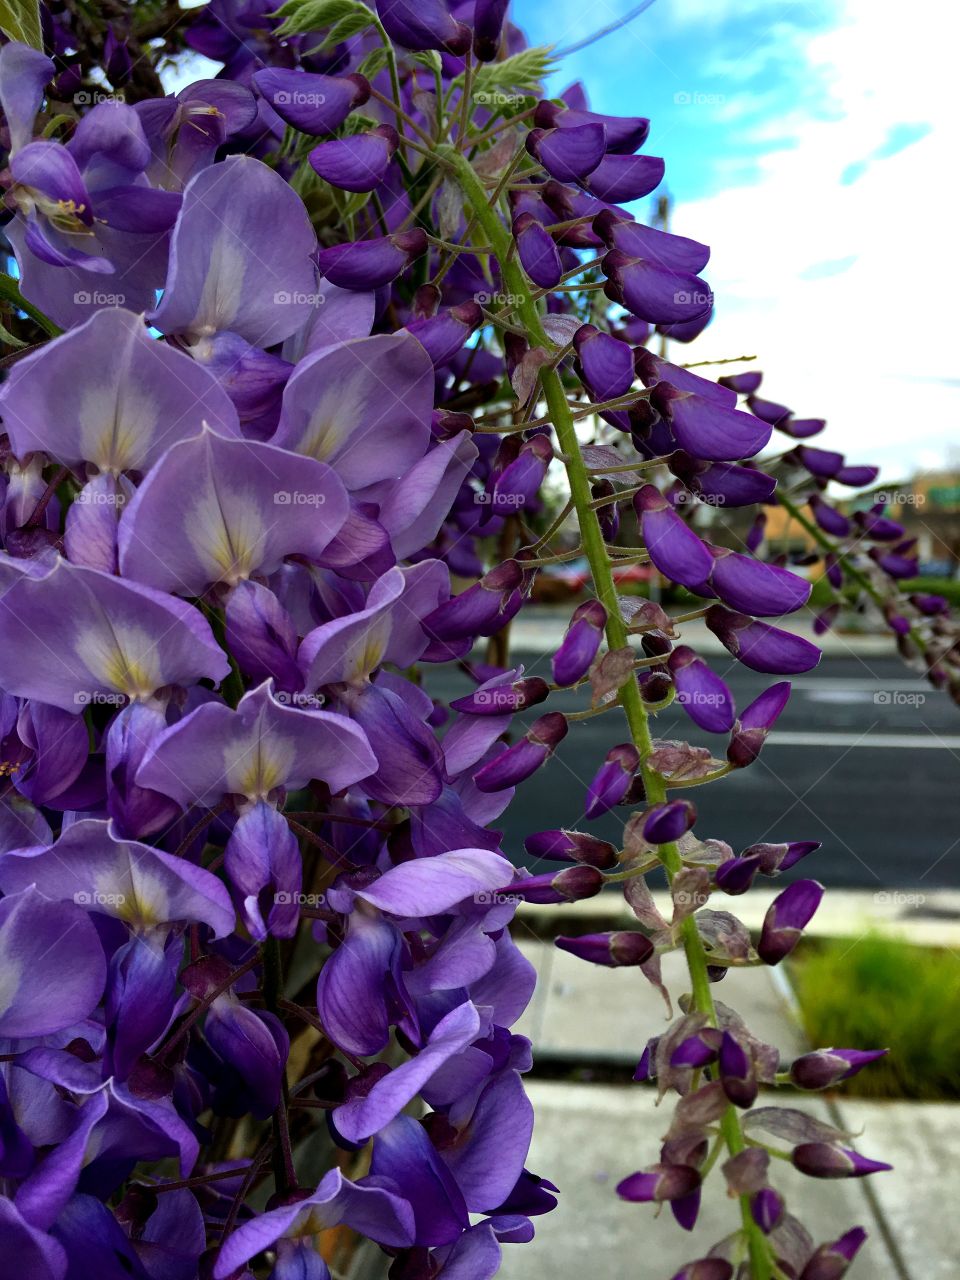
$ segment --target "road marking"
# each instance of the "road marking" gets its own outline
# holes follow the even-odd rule
[[[885,734],[821,732],[813,733],[782,731],[773,730],[765,745],[765,750],[778,746],[819,747],[825,746],[878,748],[960,750],[960,735]]]

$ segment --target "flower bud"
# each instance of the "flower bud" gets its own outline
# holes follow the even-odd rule
[[[759,870],[761,874],[774,878],[781,872],[787,870],[807,856],[821,847],[821,841],[802,841],[778,844],[758,843],[742,851],[741,858],[758,856],[760,860]]]
[[[825,1141],[799,1144],[792,1152],[792,1162],[797,1169],[808,1176],[827,1179],[868,1176],[873,1173],[893,1169],[890,1164],[869,1159],[850,1149],[841,1148]]]
[[[799,941],[803,930],[815,913],[823,896],[824,888],[820,883],[812,880],[801,880],[789,885],[773,902],[766,913],[757,949],[761,958],[766,964],[775,965],[792,952]]]
[[[701,594],[713,567],[713,558],[706,545],[675,512],[670,504],[655,486],[646,484],[634,498],[634,504],[641,527],[644,544],[654,565],[671,580]]]
[[[521,898],[525,901],[540,904],[553,904],[578,900],[595,896],[603,886],[604,878],[596,868],[584,865],[567,867],[559,872],[553,872],[517,880],[501,889],[500,893]]]
[[[840,1280],[846,1273],[853,1260],[867,1238],[867,1233],[863,1228],[855,1227],[833,1242],[819,1246],[809,1259],[800,1276],[800,1280]]]
[[[723,1090],[730,1102],[741,1108],[749,1108],[757,1098],[758,1084],[753,1060],[746,1048],[728,1031],[724,1031],[719,1053],[719,1071]]]
[[[482,766],[473,776],[474,785],[482,792],[493,792],[517,785],[537,770],[552,754],[555,748],[568,732],[567,720],[561,713],[553,712],[540,717],[531,727],[521,740]]]
[[[730,896],[738,896],[748,891],[760,866],[759,855],[734,857],[719,865],[715,872],[715,882],[718,888]]]
[[[791,682],[784,681],[771,686],[761,694],[741,713],[734,726],[727,752],[727,760],[736,768],[748,767],[759,755],[768,733],[785,707],[791,692]]]
[[[782,1196],[772,1187],[764,1187],[752,1196],[750,1202],[751,1217],[765,1234],[769,1234],[776,1228],[782,1220],[785,1212],[785,1203]]]
[[[573,937],[559,936],[554,942],[558,948],[592,963],[609,967],[641,965],[653,955],[654,947],[648,936],[636,931],[619,931]]]
[[[705,616],[706,625],[734,657],[750,669],[763,673],[778,674],[793,674],[810,670],[820,662],[821,650],[803,638],[754,619],[747,615],[731,611],[719,605],[709,607]]]
[[[551,235],[530,212],[521,212],[513,221],[512,230],[520,263],[527,277],[540,288],[551,289],[558,284],[563,273],[563,268],[557,247]]]
[[[638,1082],[645,1082],[656,1078],[656,1052],[660,1037],[653,1037],[648,1042],[643,1051],[632,1079]]]
[[[825,1049],[807,1053],[795,1059],[790,1068],[790,1081],[800,1088],[814,1090],[828,1088],[856,1074],[866,1066],[887,1054],[888,1050]]]
[[[470,694],[450,702],[451,708],[464,714],[483,716],[492,716],[518,713],[545,700],[550,692],[547,682],[539,677],[528,677],[508,682],[489,681]]]
[[[547,129],[535,128],[528,133],[525,144],[527,150],[547,171],[554,178],[561,182],[571,181],[582,178],[598,166],[603,158],[606,145],[605,130],[601,124],[588,123],[577,127],[564,129]]]
[[[666,802],[651,808],[645,818],[643,828],[643,837],[649,844],[656,845],[675,842],[693,826],[696,819],[696,809],[692,802],[684,800]]]
[[[622,744],[611,749],[607,754],[606,761],[599,769],[588,787],[585,814],[588,819],[597,818],[622,802],[629,788],[632,778],[639,766],[640,755],[632,744]]]
[[[721,1047],[722,1033],[714,1027],[705,1027],[699,1032],[684,1039],[673,1052],[670,1059],[670,1065],[674,1067],[683,1067],[698,1068],[716,1060]]]
[[[690,1166],[658,1164],[637,1172],[620,1181],[616,1189],[620,1198],[633,1202],[670,1201],[686,1196],[699,1188],[701,1180],[699,1172]]]
[[[608,842],[578,831],[564,830],[548,830],[526,837],[525,848],[532,856],[553,860],[578,862],[603,870],[609,869],[618,863],[617,849]]]
[[[735,708],[733,698],[725,682],[711,670],[700,656],[687,646],[680,646],[670,654],[667,664],[677,691],[676,700],[694,723],[708,732],[727,733],[734,722]]]

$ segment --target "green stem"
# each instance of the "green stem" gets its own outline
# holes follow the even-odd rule
[[[580,451],[573,415],[559,373],[555,368],[543,367],[540,377],[544,397],[564,458],[571,499],[578,516],[584,553],[588,559],[596,593],[607,612],[606,637],[610,650],[624,649],[629,641],[598,517],[592,503],[591,481]],[[451,147],[440,147],[437,153],[452,162],[458,181],[480,227],[499,259],[505,291],[520,299],[515,308],[532,344],[550,351],[554,346],[545,330],[531,287],[517,261],[511,256],[512,236],[488,200],[481,182],[467,161]],[[641,760],[641,769],[648,800],[653,804],[662,803],[668,795],[665,780],[646,763],[654,747],[647,714],[637,681],[631,679],[620,689],[620,701]],[[706,954],[693,916],[682,921],[680,932],[690,978],[694,1007],[706,1015],[711,1025],[718,1025],[709,979]],[[770,1280],[772,1262],[767,1241],[750,1216],[748,1198],[741,1197],[743,1228],[749,1243],[752,1280]],[[736,1109],[731,1105],[723,1115],[722,1130],[728,1150],[735,1155],[745,1144]],[[675,842],[659,847],[659,858],[671,881],[683,865]]]

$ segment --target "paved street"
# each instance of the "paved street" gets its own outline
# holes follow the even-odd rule
[[[793,678],[794,694],[756,765],[718,783],[688,792],[699,808],[698,833],[727,840],[736,850],[761,840],[820,839],[825,847],[804,863],[800,874],[814,874],[828,885],[863,888],[960,888],[960,711],[945,694],[935,692],[897,658],[853,642],[825,656],[816,671]],[[553,762],[525,783],[501,823],[509,856],[523,863],[522,836],[532,830],[562,826],[581,827],[613,839],[619,829],[616,815],[588,825],[582,817],[583,798],[591,773],[607,749],[627,737],[619,711],[574,725]],[[715,647],[708,661],[730,684],[742,708],[774,679],[747,671]],[[698,730],[679,707],[671,707],[656,720],[659,738],[683,737],[723,755],[724,740]],[[455,672],[428,671],[428,689],[451,697],[470,688],[466,678]],[[511,660],[525,663],[529,674],[550,674],[546,643],[539,652],[516,653]],[[573,710],[589,705],[585,694],[552,696],[550,709]]]

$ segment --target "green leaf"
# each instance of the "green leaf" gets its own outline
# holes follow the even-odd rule
[[[544,79],[553,68],[555,62],[552,46],[538,46],[524,50],[500,62],[486,63],[478,67],[474,79],[474,92],[492,92],[512,89],[535,92],[539,90]]]
[[[372,79],[387,65],[388,56],[385,47],[379,46],[371,51],[363,60],[357,69],[359,73],[368,79]]]
[[[414,52],[409,55],[411,61],[423,66],[435,73],[442,72],[442,60],[439,53],[435,50],[431,49],[429,50]]]
[[[0,0],[0,29],[12,40],[21,42],[41,51],[43,47],[38,0]]]
[[[13,347],[15,349],[21,349],[27,346],[28,343],[12,334],[1,321],[0,323],[0,343]]]
[[[332,27],[353,16],[365,13],[367,20],[360,30],[373,23],[374,16],[369,8],[358,0],[288,0],[274,15],[286,19],[275,34],[281,38]]]

